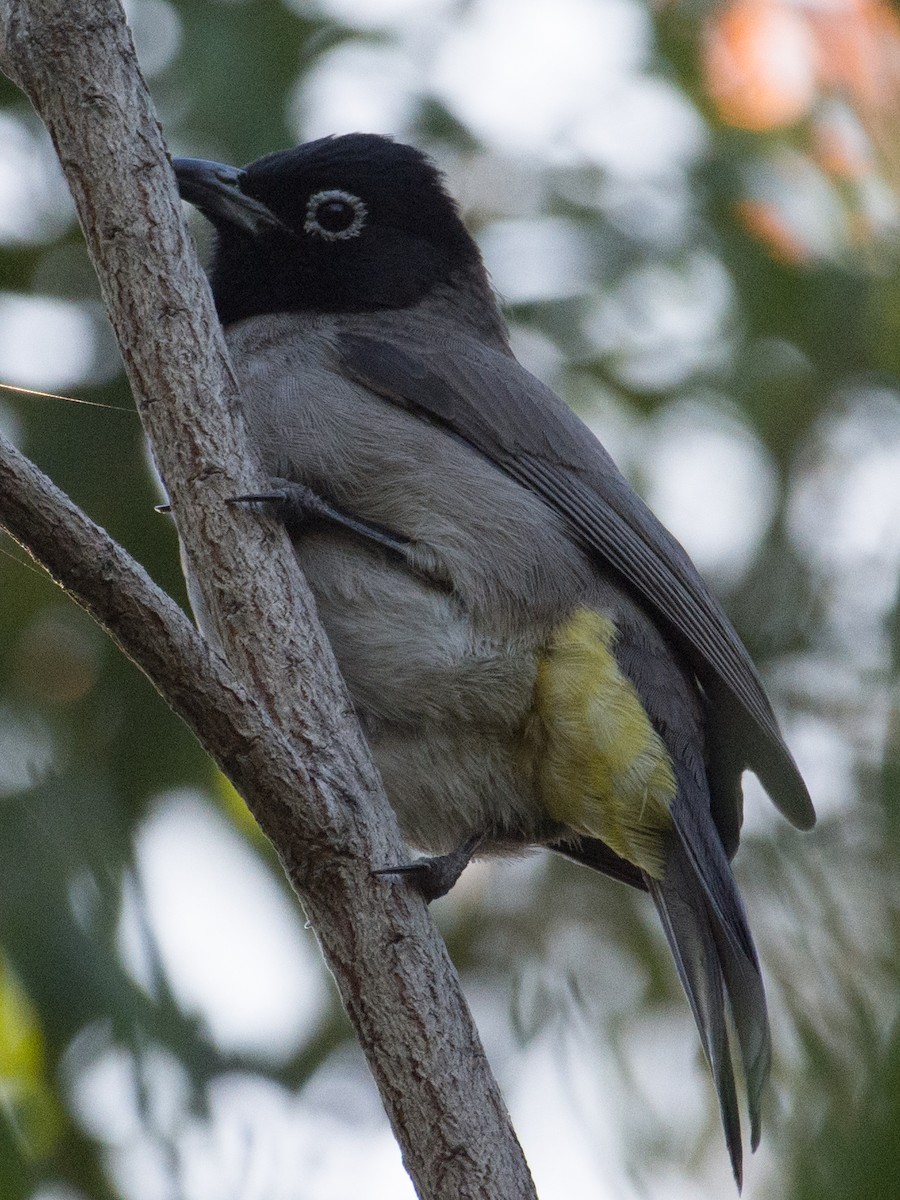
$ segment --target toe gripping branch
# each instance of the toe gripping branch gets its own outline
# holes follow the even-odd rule
[[[270,492],[244,495],[229,498],[226,502],[233,505],[256,503],[268,504],[277,510],[291,534],[296,535],[312,520],[324,520],[355,532],[361,536],[405,557],[410,544],[406,539],[375,523],[360,520],[320,496],[306,485],[287,481],[279,481],[277,488]]]
[[[440,898],[448,893],[456,883],[483,840],[481,834],[470,838],[454,851],[443,855],[424,857],[409,863],[375,870],[374,874],[378,876],[401,876],[412,886],[421,893],[427,902]]]

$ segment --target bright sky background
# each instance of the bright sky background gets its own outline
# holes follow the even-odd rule
[[[323,0],[319,8],[352,23],[392,33],[389,44],[346,44],[329,53],[292,98],[290,112],[299,139],[359,128],[402,134],[415,95],[430,89],[497,154],[525,161],[502,179],[450,178],[465,202],[510,187],[518,199],[532,186],[527,163],[597,163],[608,173],[596,203],[625,224],[640,219],[655,239],[678,241],[685,216],[685,173],[707,144],[703,120],[680,93],[650,69],[651,26],[638,0],[473,0],[459,19],[443,0]],[[176,1064],[160,1056],[146,1079],[158,1132],[174,1137],[183,1169],[183,1192],[167,1191],[167,1151],[139,1120],[130,1063],[94,1030],[72,1052],[75,1101],[85,1128],[107,1143],[125,1200],[341,1200],[364,1193],[368,1200],[401,1200],[413,1192],[358,1053],[328,1064],[298,1098],[248,1073],[221,1081],[212,1092],[210,1121],[184,1120],[180,1104],[186,1085]],[[138,841],[139,883],[128,895],[122,927],[123,953],[138,980],[146,977],[138,895],[157,938],[175,993],[220,1046],[276,1061],[301,1043],[323,1005],[325,982],[304,919],[208,799],[187,793],[160,797]],[[487,1048],[502,1081],[542,1199],[715,1200],[733,1194],[724,1147],[715,1141],[693,1184],[673,1165],[643,1189],[627,1173],[622,1127],[651,1113],[681,1139],[689,1159],[711,1097],[686,1005],[681,1022],[645,1028],[629,1050],[630,1080],[580,1018],[520,1050],[504,1013],[471,997]],[[883,653],[879,630],[900,564],[900,423],[895,396],[862,390],[848,398],[843,414],[817,431],[818,451],[804,467],[791,514],[792,534],[829,572],[835,663],[862,644],[870,661]],[[774,463],[727,397],[699,394],[680,401],[638,428],[611,397],[601,396],[585,416],[626,470],[637,473],[653,506],[705,570],[724,587],[745,567],[770,520]],[[578,332],[593,349],[617,348],[623,383],[675,385],[726,345],[733,304],[730,280],[718,259],[699,255],[678,275],[656,266],[629,276]],[[62,391],[110,369],[93,312],[82,302],[19,296],[0,292],[0,380]],[[593,286],[581,235],[561,219],[503,210],[503,198],[479,237],[499,293],[515,301],[582,295]],[[0,115],[0,239],[41,242],[68,220],[64,187],[43,134]],[[791,734],[821,811],[845,803],[850,758],[846,743],[825,721],[810,717]],[[139,54],[151,77],[179,51],[180,18],[167,0],[131,0]],[[536,334],[513,331],[523,360],[551,383],[559,352]],[[482,867],[490,894],[496,872],[519,872],[523,886],[542,863],[536,858],[514,866]],[[825,662],[821,670],[858,705],[853,674]],[[766,1148],[747,1167],[745,1196],[753,1200]],[[751,798],[748,827],[777,819]],[[0,791],[15,784],[13,760],[0,778]],[[9,725],[0,719],[0,746],[10,741]],[[627,979],[608,1002],[630,995]],[[71,1200],[47,1189],[39,1200]]]

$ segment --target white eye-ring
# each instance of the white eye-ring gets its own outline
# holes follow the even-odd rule
[[[331,189],[315,193],[309,198],[304,225],[304,231],[330,241],[346,239],[359,236],[367,217],[367,208],[361,199],[351,193],[338,189]]]

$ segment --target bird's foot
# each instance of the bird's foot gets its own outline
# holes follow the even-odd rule
[[[408,883],[419,891],[428,903],[445,895],[452,889],[483,840],[482,836],[478,835],[470,838],[455,850],[447,854],[421,858],[410,863],[377,870],[373,873],[380,876],[391,875],[403,876]]]
[[[286,480],[273,480],[274,486],[270,492],[243,495],[229,498],[226,503],[233,504],[261,503],[273,506],[293,537],[298,535],[310,520],[324,520],[353,531],[365,538],[404,556],[408,552],[409,543],[399,535],[377,524],[359,519],[344,511],[305,485]]]

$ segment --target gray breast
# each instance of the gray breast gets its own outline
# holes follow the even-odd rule
[[[593,573],[557,513],[459,439],[415,415],[385,401],[340,373],[334,349],[337,325],[352,318],[311,318],[297,313],[245,321],[229,330],[229,342],[247,404],[251,425],[271,474],[305,483],[355,515],[386,526],[421,546],[424,556],[432,555],[478,627],[512,636],[522,632],[523,622],[544,626],[586,591]],[[375,316],[359,316],[369,335]],[[323,578],[312,586],[329,586]]]

